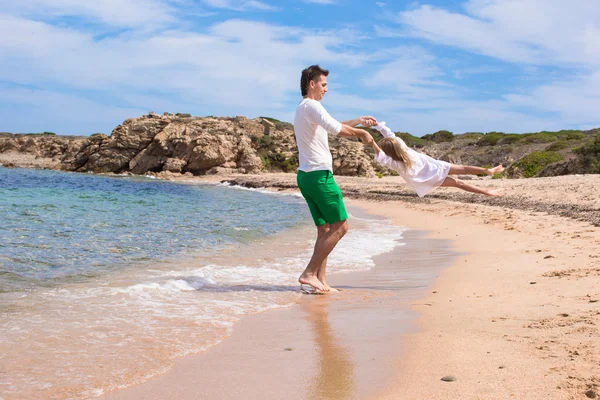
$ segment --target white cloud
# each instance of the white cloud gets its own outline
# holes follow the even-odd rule
[[[326,5],[330,4],[334,4],[337,2],[334,0],[301,0],[306,3],[321,4]]]
[[[259,115],[284,113],[285,107],[300,97],[299,83],[300,71],[317,60],[325,66],[356,65],[368,58],[333,50],[349,36],[343,31],[318,32],[243,20],[231,20],[215,24],[204,33],[170,30],[145,35],[129,34],[98,39],[91,33],[53,26],[46,23],[8,16],[0,16],[0,50],[5,61],[0,64],[0,80],[33,87],[59,86],[64,90],[91,90],[110,97],[110,103],[125,104],[134,109],[211,114]]]
[[[600,82],[600,71],[591,74],[544,84],[527,93],[518,93],[508,94],[503,97],[516,107],[525,107],[536,110],[555,112],[561,115],[564,122],[569,125],[578,124],[600,124]]]
[[[134,27],[143,28],[149,26],[163,25],[176,21],[174,16],[175,10],[167,2],[159,0],[99,0],[91,1],[69,0],[32,0],[22,1],[0,0],[0,7],[5,14],[28,18],[41,19],[67,17],[82,17],[115,27]]]
[[[25,133],[51,131],[62,134],[70,134],[83,135],[95,133],[100,131],[109,134],[116,125],[128,118],[148,112],[148,110],[139,108],[118,107],[104,104],[78,96],[54,91],[38,90],[32,90],[20,88],[7,88],[3,87],[0,91],[0,118],[3,122],[3,129],[15,132]],[[35,109],[36,118],[31,119],[31,109]],[[25,106],[20,109],[16,106]]]
[[[237,11],[248,11],[252,10],[273,11],[277,10],[277,8],[266,3],[260,1],[252,0],[203,0],[203,3],[208,6],[216,8],[229,9]]]
[[[564,64],[576,64],[594,66],[600,65],[600,36],[596,34],[600,26],[600,9],[596,0],[580,0],[573,2],[538,0],[470,0],[464,5],[468,15],[455,13],[439,8],[426,5],[398,14],[397,22],[403,24],[411,35],[424,38],[437,43],[454,46],[511,62],[522,62],[541,65]]]

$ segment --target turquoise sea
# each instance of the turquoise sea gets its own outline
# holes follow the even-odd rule
[[[70,399],[94,398],[108,391],[141,382],[168,369],[179,356],[203,351],[228,337],[241,316],[292,305],[300,296],[296,279],[309,259],[314,243],[315,230],[303,199],[299,196],[238,188],[206,182],[178,183],[142,177],[93,175],[41,170],[0,168],[0,361],[0,398],[38,399],[43,398]],[[365,270],[373,267],[372,257],[390,250],[401,242],[402,230],[384,221],[350,217],[352,229],[330,257],[329,270],[334,273]]]

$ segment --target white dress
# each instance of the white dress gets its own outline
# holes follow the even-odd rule
[[[386,126],[385,122],[381,122],[375,127],[385,138],[393,138],[399,142],[403,150],[405,150],[412,162],[412,167],[406,170],[404,163],[394,160],[382,151],[375,155],[375,161],[384,166],[396,171],[406,182],[410,186],[415,190],[419,197],[423,197],[432,190],[440,186],[447,176],[450,170],[451,164],[444,161],[434,159],[424,154],[418,152],[408,147],[402,139],[398,137]]]

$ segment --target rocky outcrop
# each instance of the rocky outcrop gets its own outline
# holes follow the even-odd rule
[[[12,164],[16,166],[49,168],[54,169],[60,169],[63,158],[76,154],[88,141],[89,137],[65,136],[60,136],[48,134],[31,135],[2,133],[0,136],[0,159],[1,163],[8,165]]]
[[[88,137],[58,136],[53,134],[25,135],[0,134],[0,163],[83,172],[149,174],[191,174],[195,175],[228,173],[293,172],[298,167],[298,156],[292,125],[269,118],[221,117],[193,117],[188,114],[169,114],[159,115],[151,113],[142,117],[128,119],[114,129],[111,135],[97,134]],[[595,131],[563,131],[555,133],[541,132],[537,134],[516,135],[493,132],[488,134],[474,133],[453,136],[450,132],[442,131],[444,140],[426,140],[403,133],[405,141],[418,150],[433,157],[457,164],[492,166],[500,164],[511,167],[506,170],[509,177],[543,176],[582,173],[573,150],[591,137]],[[374,177],[372,176],[395,174],[373,162],[373,152],[370,146],[365,146],[355,138],[342,138],[331,134],[329,139],[335,175]],[[21,163],[15,155],[26,156]],[[379,139],[378,132],[371,130],[375,138]]]
[[[158,115],[151,113],[145,116],[126,120],[114,129],[111,135],[95,134],[89,137],[71,137],[52,135],[18,135],[0,134],[0,161],[2,154],[23,154],[54,161],[37,166],[78,172],[143,174],[152,173],[190,173],[194,175],[222,173],[257,173],[263,171],[291,171],[297,169],[297,150],[292,125],[279,122],[275,123],[263,118],[251,119],[243,117],[226,118],[204,117],[193,117],[187,114],[170,114]],[[358,142],[332,137],[332,152],[334,156],[334,166],[337,174],[375,176],[375,166],[371,157],[364,152],[364,146]],[[35,166],[32,162],[24,166]]]

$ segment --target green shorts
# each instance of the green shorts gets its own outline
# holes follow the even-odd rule
[[[297,183],[300,190],[307,203],[316,227],[327,223],[331,224],[341,221],[346,220],[348,216],[344,205],[341,191],[334,180],[332,172],[327,170],[323,171],[318,171],[306,172],[298,170],[297,177]]]

